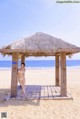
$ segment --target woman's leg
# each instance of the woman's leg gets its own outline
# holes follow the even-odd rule
[[[25,93],[25,80],[23,78],[22,83],[22,88],[24,95]]]
[[[25,85],[23,84],[25,84],[24,80],[19,80],[19,82],[22,88],[22,92],[25,97],[26,97],[25,90]]]
[[[22,88],[22,91],[24,95],[25,96],[26,96],[25,89],[24,81],[22,81],[22,86],[21,84]]]

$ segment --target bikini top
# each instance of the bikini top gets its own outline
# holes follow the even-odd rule
[[[18,73],[20,73],[24,75],[25,70],[20,70],[19,68]]]

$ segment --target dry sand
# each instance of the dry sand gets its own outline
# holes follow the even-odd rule
[[[0,112],[7,112],[8,116],[8,119],[80,119],[80,69],[76,69],[77,68],[73,69],[67,69],[67,77],[68,91],[71,95],[73,98],[73,100],[39,100],[41,101],[33,100],[24,101],[18,100],[13,100],[3,101],[3,99],[4,95],[10,92],[11,75],[11,71],[9,70],[0,70]],[[26,72],[26,84],[31,85],[31,84],[48,85],[46,84],[50,85],[54,84],[55,74],[55,73],[54,69],[42,69],[35,70],[31,69],[27,69]]]

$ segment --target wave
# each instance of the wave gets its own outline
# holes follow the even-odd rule
[[[32,70],[31,69],[33,70],[44,69],[55,69],[55,67],[26,67],[26,71],[28,69]],[[80,66],[66,66],[67,69],[80,69]],[[0,67],[0,70],[12,70],[12,68],[10,67]]]

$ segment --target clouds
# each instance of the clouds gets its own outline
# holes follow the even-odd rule
[[[39,31],[47,33],[52,35],[56,37],[59,37],[66,41],[70,42],[79,46],[80,46],[80,4],[60,4],[56,3],[56,0],[19,0],[4,0],[1,2],[0,0],[0,42],[0,46],[13,41],[13,40],[20,39],[20,38],[25,36],[29,34],[29,35],[34,33],[35,32]]]

